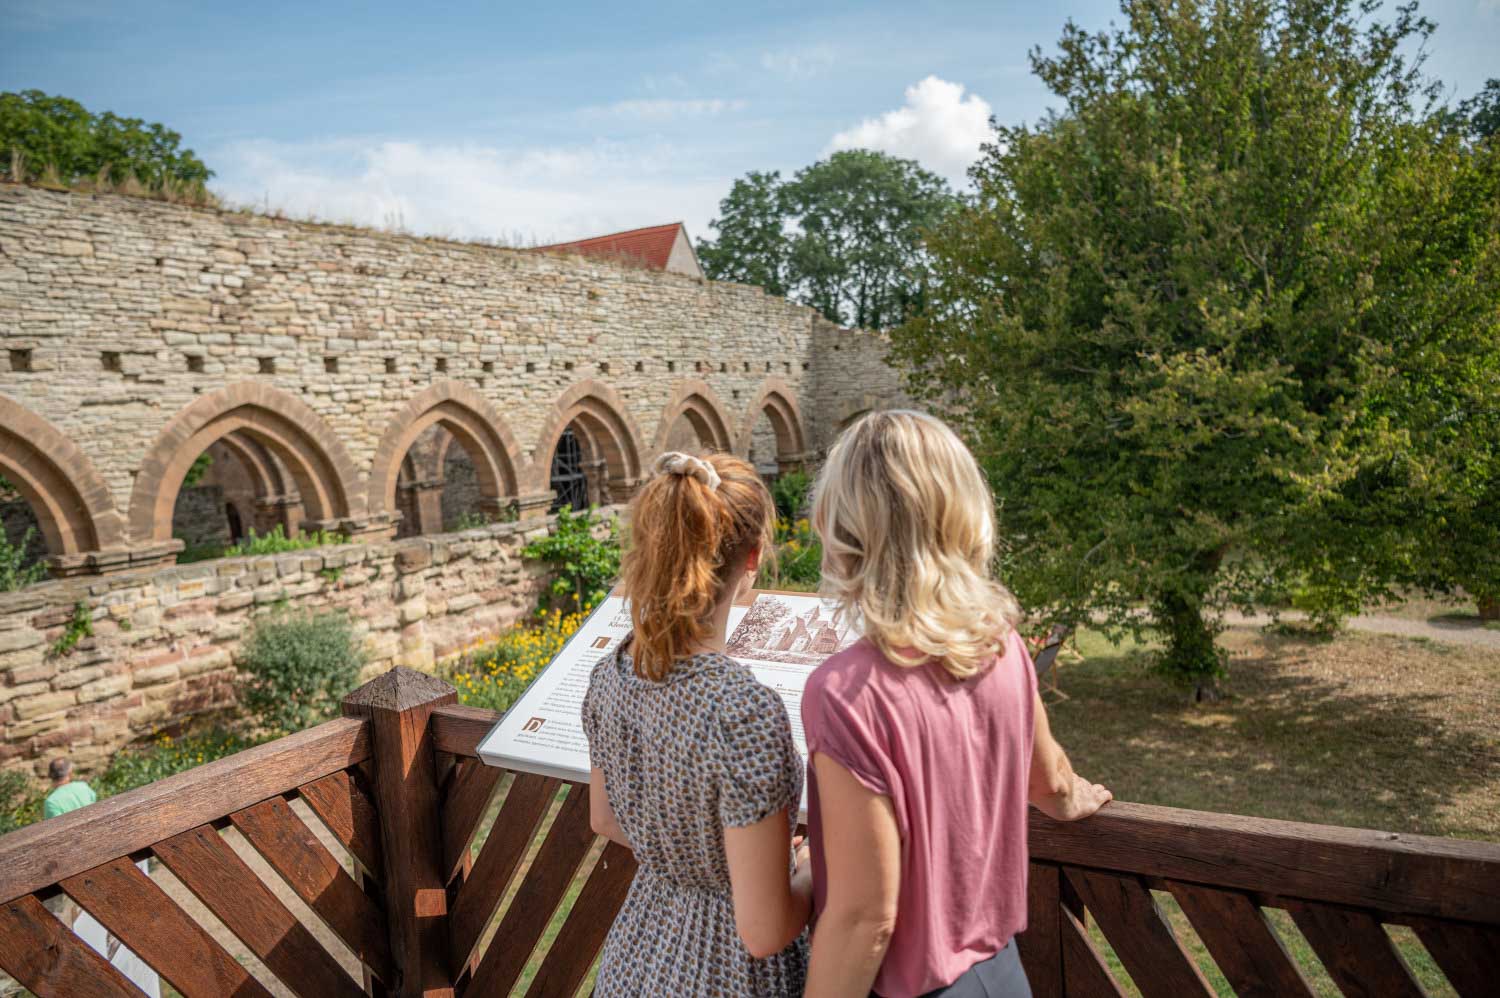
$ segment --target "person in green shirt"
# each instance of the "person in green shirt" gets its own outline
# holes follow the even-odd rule
[[[97,800],[95,792],[86,782],[72,779],[72,763],[65,757],[57,757],[49,765],[49,776],[52,782],[52,789],[45,799],[43,808],[44,818],[53,818],[93,803]]]

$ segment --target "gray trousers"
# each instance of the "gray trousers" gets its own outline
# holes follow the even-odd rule
[[[1016,944],[1013,940],[997,954],[972,966],[951,984],[927,993],[921,998],[1031,998],[1031,990],[1019,957]]]

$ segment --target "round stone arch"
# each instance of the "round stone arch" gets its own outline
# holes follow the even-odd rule
[[[517,497],[522,479],[520,448],[497,411],[483,396],[459,382],[447,381],[435,384],[415,397],[392,419],[375,452],[370,478],[368,508],[375,513],[396,511],[396,492],[403,461],[414,442],[433,425],[441,425],[470,455],[479,478],[482,496],[498,508],[505,500]],[[437,465],[439,475],[443,466],[440,461]]]
[[[612,387],[593,379],[586,379],[567,389],[553,405],[540,433],[531,464],[531,486],[535,492],[549,492],[552,455],[564,431],[576,422],[582,430],[595,455],[605,463],[612,501],[621,501],[629,497],[642,475],[640,436],[621,396]]]
[[[195,459],[213,443],[232,434],[242,434],[260,444],[283,465],[296,486],[308,518],[320,527],[330,528],[363,512],[364,506],[355,488],[357,474],[341,443],[313,410],[293,396],[267,385],[242,381],[196,400],[175,416],[148,450],[135,481],[130,506],[130,533],[137,542],[170,541],[173,509],[185,475]]]
[[[735,450],[735,435],[732,429],[732,422],[722,402],[706,382],[696,379],[680,382],[664,410],[654,440],[653,453],[659,453],[666,449],[673,427],[680,418],[686,417],[704,448],[722,452]]]
[[[778,462],[785,467],[797,464],[805,459],[807,448],[802,419],[795,394],[780,377],[772,377],[765,380],[747,411],[741,425],[736,451],[743,456],[749,453],[755,425],[763,411],[769,419],[776,438]]]
[[[125,546],[124,522],[114,507],[110,492],[86,455],[58,427],[10,399],[0,395],[0,472],[12,483],[33,510],[54,565],[65,573],[84,554]]]

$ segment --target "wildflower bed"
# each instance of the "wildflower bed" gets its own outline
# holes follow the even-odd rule
[[[536,618],[505,631],[496,638],[468,649],[450,666],[449,679],[457,689],[460,703],[503,712],[509,708],[576,631],[589,613],[586,608],[566,613],[556,608],[537,612]]]

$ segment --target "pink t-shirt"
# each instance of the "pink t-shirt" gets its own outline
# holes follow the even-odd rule
[[[1021,639],[1013,633],[992,668],[960,683],[935,664],[909,668],[894,665],[867,639],[825,660],[807,681],[801,708],[809,751],[836,760],[870,790],[891,799],[901,838],[901,881],[894,932],[874,989],[887,998],[915,996],[950,984],[972,965],[1000,951],[1027,924],[1027,790],[1033,735],[1034,667]],[[822,912],[826,899],[826,879],[818,788],[813,767],[809,765],[809,827],[813,863],[815,912]]]

